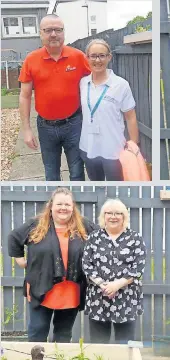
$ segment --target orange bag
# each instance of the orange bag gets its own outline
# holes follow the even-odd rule
[[[137,144],[131,140],[126,143],[124,150],[121,151],[119,159],[121,163],[122,166],[123,174],[124,181],[150,181],[150,178],[145,161],[143,157]]]

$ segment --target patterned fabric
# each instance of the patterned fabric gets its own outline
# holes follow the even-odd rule
[[[143,298],[141,277],[144,271],[146,254],[146,249],[145,244],[141,236],[136,232],[130,229],[126,229],[116,240],[112,240],[111,238],[103,228],[90,234],[84,250],[83,261],[83,269],[85,274],[89,280],[86,296],[85,314],[88,314],[91,319],[99,321],[109,321],[119,323],[135,320],[137,316],[143,314]],[[103,296],[101,288],[88,278],[100,278],[107,282],[123,278],[130,279],[132,276],[134,280],[133,283],[119,290],[111,300],[107,296]]]

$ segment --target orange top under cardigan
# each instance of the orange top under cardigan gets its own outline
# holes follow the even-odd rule
[[[71,281],[69,281],[64,278],[62,283],[61,281],[60,283],[54,285],[52,289],[46,293],[45,297],[41,305],[52,309],[62,309],[75,308],[79,306],[80,302],[80,288],[79,284],[77,284]],[[56,228],[56,232],[60,243],[61,252],[65,269],[67,270],[68,254],[68,246],[69,238],[68,234],[65,229],[61,228]]]

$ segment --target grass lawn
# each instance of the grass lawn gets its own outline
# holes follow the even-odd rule
[[[1,96],[1,108],[3,109],[7,109],[18,108],[19,106],[19,95],[7,95],[5,96]]]

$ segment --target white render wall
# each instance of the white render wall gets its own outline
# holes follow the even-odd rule
[[[65,44],[73,42],[78,39],[80,39],[88,36],[87,27],[87,8],[81,8],[85,4],[85,0],[76,1],[71,3],[59,3],[56,10],[56,14],[60,16],[64,22],[65,26]],[[87,1],[89,16],[89,32],[91,36],[91,29],[97,29],[97,33],[108,29],[107,22],[107,3]],[[96,15],[96,21],[95,23],[91,21],[91,16]]]

